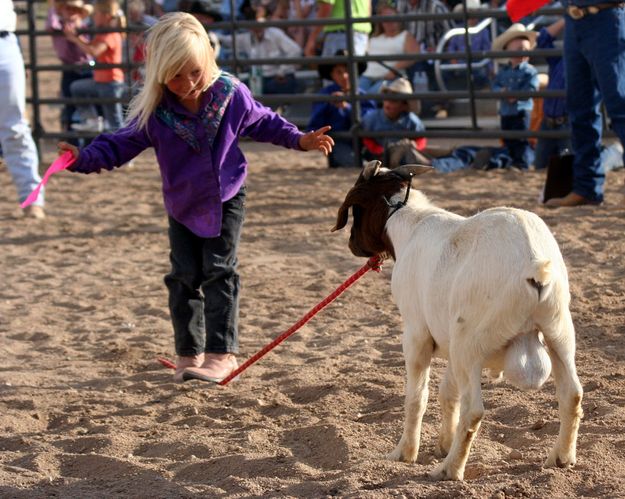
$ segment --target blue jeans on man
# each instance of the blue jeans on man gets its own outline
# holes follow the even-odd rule
[[[180,356],[193,356],[204,352],[217,353],[236,353],[238,349],[239,278],[237,252],[244,219],[246,188],[242,187],[234,197],[223,203],[221,235],[213,238],[204,238],[196,235],[185,226],[169,216],[169,229],[171,272],[165,276],[165,283],[169,291],[169,306],[174,332],[176,354]]]
[[[125,86],[123,82],[111,81],[113,82],[97,82],[90,78],[85,78],[72,83],[70,88],[73,97],[80,98],[86,98],[90,97],[101,98],[110,98],[121,99],[123,95]],[[114,131],[122,127],[123,121],[123,110],[121,100],[120,102],[100,104],[104,117],[106,131]],[[93,118],[97,116],[94,106],[77,105],[77,108],[83,121]]]
[[[586,16],[576,21],[566,15],[566,26],[564,39],[565,47],[564,53],[567,85],[567,104],[571,129],[574,156],[573,169],[573,192],[592,202],[603,202],[605,173],[600,160],[600,151],[602,132],[602,120],[600,112],[600,104],[602,99],[611,120],[612,127],[620,139],[625,145],[625,46],[623,41],[625,37],[625,8],[617,7],[602,10],[595,14]]]

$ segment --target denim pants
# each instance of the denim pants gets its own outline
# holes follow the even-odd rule
[[[169,229],[171,272],[165,276],[165,283],[169,292],[169,306],[174,332],[176,354],[180,356],[192,356],[203,352],[222,353],[236,353],[238,349],[239,277],[237,270],[237,252],[244,218],[246,189],[244,186],[234,197],[223,203],[222,227],[220,236],[212,238],[204,238],[196,235],[179,222],[169,216]]]
[[[503,143],[508,150],[509,154],[512,159],[512,166],[527,170],[534,160],[534,153],[527,139],[504,139]],[[520,111],[518,114],[509,116],[504,114],[500,117],[502,130],[529,130],[530,116],[529,111]]]
[[[16,187],[19,201],[23,202],[41,180],[38,170],[39,164],[37,152],[25,114],[25,88],[26,90],[24,63],[17,39],[13,32],[0,38],[0,144],[5,163]],[[43,188],[34,204],[40,206],[44,205],[44,194]]]
[[[356,165],[356,158],[355,158],[353,141],[350,139],[335,139],[335,144],[332,151],[328,156],[328,165],[330,168],[347,167],[354,167],[352,166],[360,167],[360,165]]]
[[[612,127],[620,139],[625,145],[625,8],[609,8],[592,15],[588,15],[576,21],[567,16],[564,39],[564,55],[567,85],[567,105],[572,136],[572,143],[574,155],[573,172],[573,191],[589,200],[599,202],[603,200],[603,189],[605,174],[600,161],[600,150],[602,131],[602,122],[599,107],[602,99],[612,123]]]
[[[571,150],[571,143],[570,138],[538,138],[535,147],[535,158],[534,163],[535,169],[540,170],[546,168],[548,165],[550,157],[555,156],[560,156],[567,150]],[[541,124],[540,130],[568,130],[570,124],[566,123],[558,125],[549,126],[544,119]]]
[[[94,81],[92,78],[85,78],[72,83],[70,88],[72,96],[78,98],[86,98],[90,97],[105,98],[115,98],[120,99],[123,95],[124,87],[124,83],[115,81],[103,83]],[[121,101],[116,103],[100,104],[104,115],[105,125],[106,130],[114,131],[122,127],[123,121],[123,114]],[[76,106],[83,121],[89,118],[97,117],[94,106],[84,106]]]
[[[71,86],[73,82],[78,80],[92,77],[92,70],[82,71],[65,70],[67,71],[62,71],[61,86],[61,93],[64,98],[72,98],[71,90]],[[71,130],[72,118],[76,110],[76,106],[72,104],[66,104],[63,109],[61,117],[61,123],[64,130]]]

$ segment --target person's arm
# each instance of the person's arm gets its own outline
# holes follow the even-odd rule
[[[304,49],[304,56],[314,56],[317,39],[319,35],[322,32],[324,25],[314,25],[311,31]],[[318,19],[327,19],[331,16],[333,5],[320,0],[317,4],[316,17]]]
[[[103,54],[108,48],[107,44],[97,38],[92,42],[87,42],[77,35],[74,28],[70,26],[66,26],[64,29],[64,33],[67,39],[75,44],[86,54],[96,58]]]
[[[80,150],[75,146],[62,141],[58,145],[59,152],[71,151],[77,161],[68,169],[81,173],[98,173],[103,169],[109,170],[127,163],[147,148],[153,146],[145,129],[137,130],[133,122],[111,134],[102,134],[98,136],[87,146]]]
[[[296,58],[302,56],[302,51],[300,46],[281,29],[275,27],[274,30],[276,43],[282,53],[286,57]],[[283,64],[278,67],[278,76],[284,76],[287,70],[293,66],[292,64]]]
[[[550,35],[554,38],[556,38],[563,30],[565,26],[565,22],[564,18],[561,18],[547,27],[548,28],[545,28]]]

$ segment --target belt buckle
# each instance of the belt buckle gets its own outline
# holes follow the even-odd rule
[[[567,8],[567,14],[574,20],[578,20],[584,17],[585,13],[583,9],[579,7],[573,5],[568,7]]]

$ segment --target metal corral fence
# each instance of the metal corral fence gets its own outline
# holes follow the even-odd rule
[[[351,69],[351,92],[347,99],[352,105],[352,116],[354,125],[349,132],[335,133],[336,138],[351,137],[354,141],[354,147],[360,157],[359,139],[363,137],[416,137],[415,132],[366,132],[360,128],[359,103],[363,100],[381,100],[380,94],[357,95],[354,91],[357,86],[357,63],[363,61],[409,60],[414,62],[433,61],[438,80],[446,64],[451,68],[459,66],[452,61],[461,58],[466,61],[460,67],[466,67],[466,90],[451,91],[447,90],[416,92],[409,96],[420,100],[451,101],[464,100],[469,103],[469,122],[455,128],[443,126],[446,120],[441,120],[441,125],[417,134],[421,137],[456,139],[490,139],[539,137],[560,138],[568,135],[568,131],[502,131],[496,126],[484,127],[479,126],[478,102],[484,100],[496,100],[507,97],[565,97],[565,91],[511,92],[493,92],[489,90],[475,90],[471,76],[473,65],[478,61],[494,61],[525,53],[508,51],[490,51],[472,52],[468,32],[464,30],[466,53],[446,53],[440,45],[438,51],[410,55],[404,54],[377,56],[355,56],[351,36],[353,23],[366,21],[374,23],[384,21],[426,21],[446,19],[462,22],[467,27],[469,17],[484,21],[490,19],[495,27],[498,21],[508,21],[504,9],[484,9],[467,11],[465,1],[463,11],[443,14],[408,14],[396,16],[375,16],[364,18],[351,18],[351,1],[345,0],[345,19],[313,19],[292,21],[282,20],[269,20],[262,22],[238,20],[234,18],[207,26],[211,30],[224,30],[232,35],[232,56],[227,59],[220,59],[219,63],[237,76],[244,77],[254,65],[293,64],[308,68],[307,75],[321,63],[346,63]],[[237,56],[235,33],[258,26],[286,28],[292,26],[311,26],[341,24],[346,26],[348,56],[344,57],[277,58],[263,59],[241,58]],[[42,112],[46,107],[66,104],[109,103],[115,99],[42,98],[39,93],[43,73],[74,69],[80,66],[57,64],[41,64],[38,49],[38,40],[42,37],[50,37],[51,33],[37,25],[38,14],[45,7],[46,1],[27,0],[25,8],[29,27],[25,30],[19,30],[15,34],[28,37],[28,62],[25,68],[30,71],[31,95],[27,102],[32,106],[32,124],[34,137],[38,143],[43,139],[66,139],[94,135],[87,132],[46,131],[42,124]],[[345,100],[344,97],[319,95],[312,92],[300,94],[256,95],[257,99],[267,105],[308,103]],[[89,64],[91,68],[122,67],[130,83],[130,72],[141,66],[130,62],[131,58],[128,47],[124,56],[125,62],[120,65]],[[532,59],[563,55],[561,49],[537,49],[532,51]],[[130,26],[121,30],[85,29],[85,33],[120,31],[131,34],[143,29]],[[563,14],[563,8],[542,8],[536,15],[558,16]],[[385,98],[405,99],[407,96],[385,94]],[[231,0],[231,12],[234,12],[234,1]],[[130,97],[123,97],[122,102],[127,103]]]

